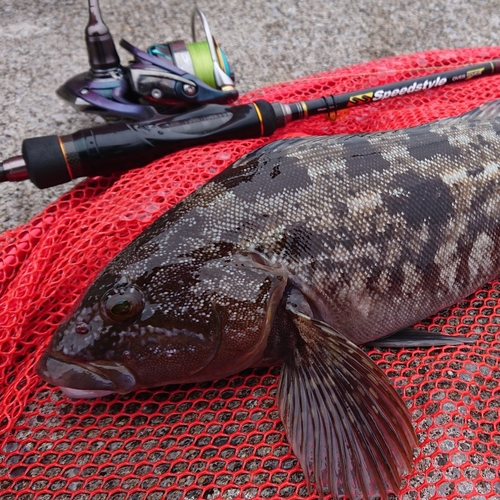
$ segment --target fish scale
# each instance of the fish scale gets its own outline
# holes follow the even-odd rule
[[[275,142],[246,155],[157,220],[109,264],[90,287],[71,316],[61,325],[38,365],[38,373],[72,397],[85,397],[181,382],[192,382],[228,376],[250,366],[283,362],[283,374],[277,397],[286,432],[310,484],[315,484],[319,496],[360,498],[385,497],[397,491],[401,476],[408,472],[416,439],[406,407],[380,369],[358,346],[368,342],[393,342],[389,345],[441,345],[468,339],[419,332],[405,328],[464,297],[495,276],[500,269],[500,181],[499,163],[500,101],[495,101],[467,114],[410,129],[352,135],[293,138]]]
[[[245,164],[260,164],[258,175],[252,175],[253,190],[247,190],[247,182],[227,190],[227,200],[196,212],[200,221],[218,220],[223,217],[226,229],[225,240],[240,245],[241,251],[256,251],[265,255],[269,261],[283,266],[300,282],[313,283],[318,295],[329,300],[323,307],[323,319],[356,343],[363,343],[413,323],[425,316],[436,312],[474,290],[497,273],[498,257],[489,254],[498,241],[498,221],[482,213],[475,218],[470,214],[481,207],[473,200],[498,184],[496,163],[488,175],[467,174],[458,146],[450,146],[450,137],[462,136],[469,131],[467,167],[495,161],[491,146],[498,146],[498,138],[492,124],[471,120],[466,124],[458,124],[453,119],[408,130],[367,134],[362,137],[322,137],[273,143],[235,164],[218,179],[222,186],[234,171],[245,170]],[[414,302],[398,313],[391,311],[391,302],[399,290]],[[276,163],[282,165],[282,177],[287,179],[287,188],[279,184],[275,187]],[[487,152],[469,148],[488,136],[491,144]],[[373,330],[377,319],[376,309],[380,310],[383,330]],[[202,238],[218,237],[208,224]],[[462,282],[460,288],[454,288],[459,267]],[[263,220],[262,215],[272,211],[281,213]],[[356,155],[351,154],[355,143],[362,146]],[[394,166],[386,157],[403,159]],[[384,147],[377,155],[373,151],[383,143]],[[431,144],[428,155],[423,152],[427,143]],[[373,279],[374,271],[382,276],[380,280]],[[256,199],[250,199],[251,193],[257,193]],[[331,279],[332,274],[339,276],[340,280]],[[226,205],[231,205],[231,212],[226,212]]]

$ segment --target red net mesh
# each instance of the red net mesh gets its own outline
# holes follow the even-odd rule
[[[302,472],[286,440],[274,400],[280,368],[250,369],[231,378],[207,383],[167,387],[88,401],[70,400],[35,376],[34,366],[55,328],[100,269],[121,249],[164,211],[245,153],[265,143],[268,139],[230,141],[183,151],[121,176],[85,180],[27,224],[0,235],[0,416],[3,434],[0,443],[0,499],[122,499],[309,498]],[[464,347],[431,349],[374,350],[370,353],[400,391],[412,413],[420,443],[413,473],[407,479],[400,498],[500,499],[499,338],[498,332],[500,284],[495,281],[449,310],[422,323],[430,329],[473,335],[478,342]],[[349,109],[334,122],[318,117],[289,125],[272,139],[299,135],[345,133],[407,127],[466,111],[486,101],[500,97],[500,76],[492,76]],[[281,84],[245,95],[240,102],[249,102],[258,98],[286,102],[359,89],[500,57],[500,48],[434,51],[380,60]]]

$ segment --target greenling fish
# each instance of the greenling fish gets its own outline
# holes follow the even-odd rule
[[[413,450],[417,443],[409,412],[385,375],[359,346],[368,343],[395,346],[443,345],[464,342],[464,338],[412,330],[409,326],[470,294],[500,272],[500,101],[495,101],[457,118],[446,119],[410,129],[353,135],[284,139],[265,146],[245,156],[162,216],[115,258],[96,279],[69,318],[60,326],[37,367],[39,375],[72,397],[94,397],[113,392],[121,393],[172,383],[194,382],[230,376],[250,366],[283,363],[276,401],[289,439],[310,485],[314,483],[319,494],[354,499],[385,498],[400,490],[401,477],[411,471]]]

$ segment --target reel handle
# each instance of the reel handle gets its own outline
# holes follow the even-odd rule
[[[89,0],[89,20],[85,30],[85,38],[89,60],[91,70],[99,72],[108,71],[112,69],[116,69],[120,67],[120,60],[111,35],[101,16],[98,0]]]

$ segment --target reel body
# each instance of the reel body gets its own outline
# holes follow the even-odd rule
[[[206,17],[197,7],[192,16],[193,43],[186,44],[183,40],[151,45],[145,52],[122,39],[119,44],[134,56],[132,63],[125,67],[121,66],[111,35],[102,19],[97,0],[89,0],[89,21],[85,33],[90,65],[90,70],[72,77],[57,90],[58,95],[69,102],[80,111],[98,114],[106,118],[121,118],[137,121],[148,121],[165,118],[165,116],[182,112],[189,108],[212,103],[227,104],[236,101],[238,97],[233,75],[224,52],[220,49],[212,35]],[[201,20],[206,40],[196,42],[195,27],[196,14]]]

